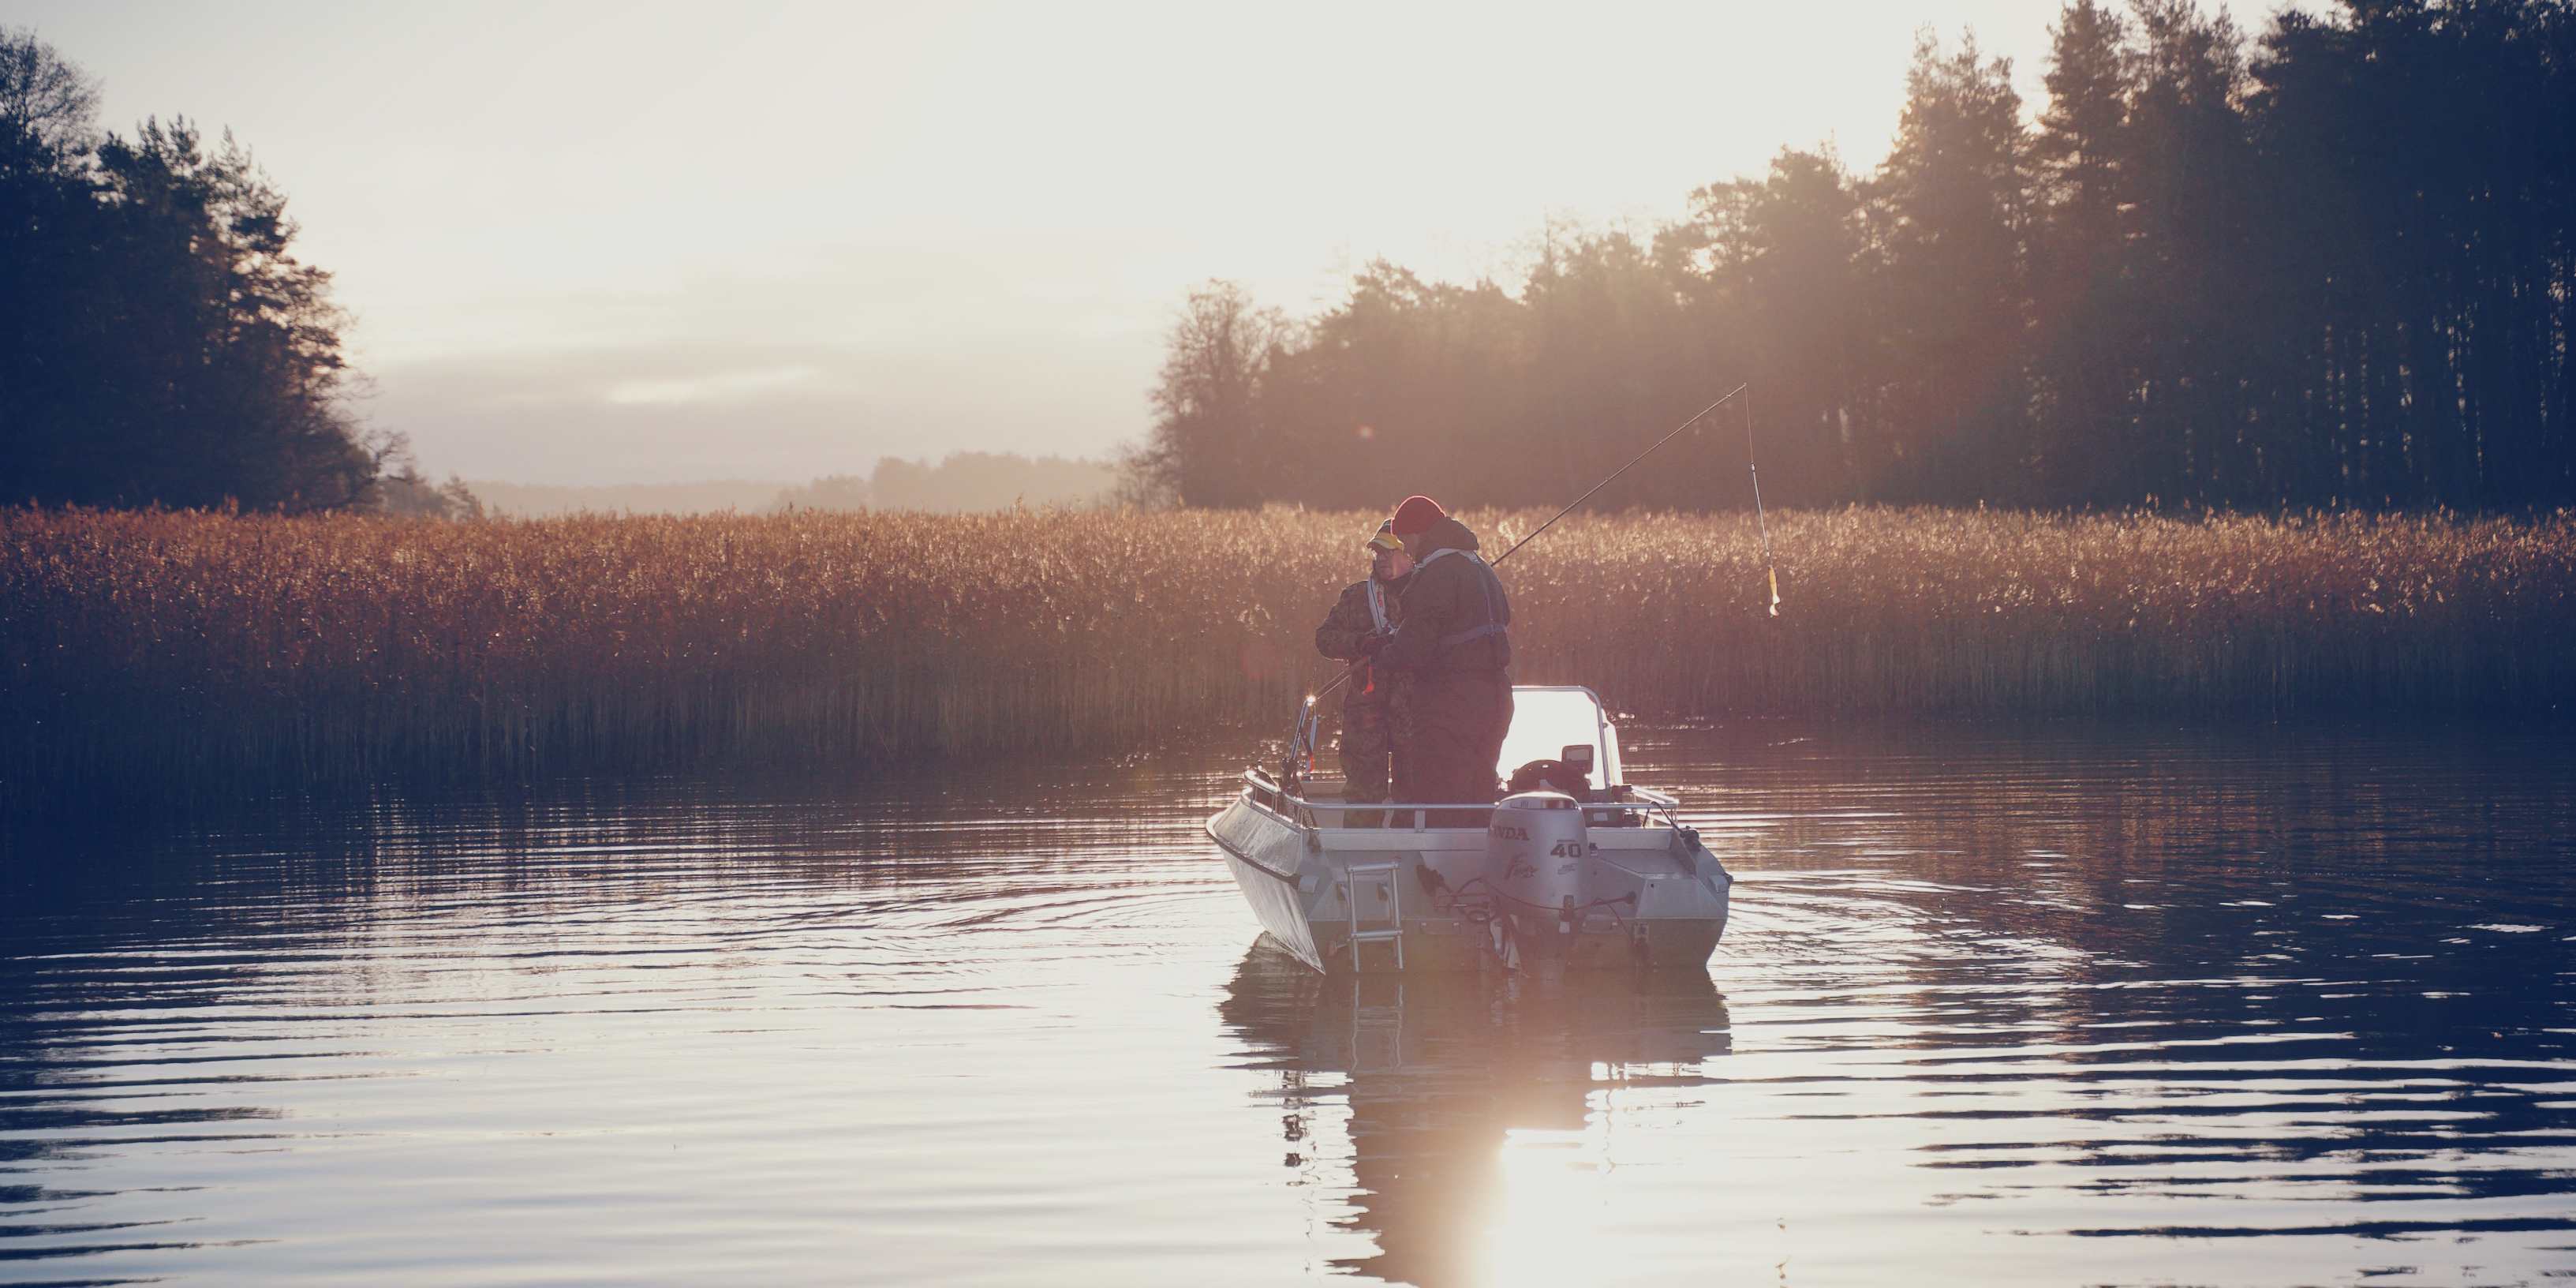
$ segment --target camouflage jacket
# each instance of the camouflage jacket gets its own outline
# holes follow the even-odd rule
[[[1324,657],[1347,662],[1360,659],[1359,638],[1379,629],[1393,629],[1401,621],[1400,598],[1413,578],[1409,576],[1380,584],[1372,578],[1347,586],[1315,635],[1316,648]],[[1343,687],[1345,707],[1387,701],[1389,677],[1373,664],[1362,666]],[[1371,604],[1371,586],[1377,587],[1376,604]]]

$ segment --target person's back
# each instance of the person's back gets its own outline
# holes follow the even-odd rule
[[[1511,719],[1509,601],[1498,577],[1477,553],[1478,538],[1427,498],[1416,496],[1401,506],[1391,526],[1416,561],[1413,579],[1405,594],[1403,620],[1375,659],[1388,670],[1410,677],[1410,798],[1434,803],[1492,801],[1497,784],[1496,761]]]

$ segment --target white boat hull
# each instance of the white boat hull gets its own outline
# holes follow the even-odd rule
[[[1342,827],[1341,807],[1317,808],[1253,781],[1240,797],[1206,824],[1263,929],[1306,965],[1331,974],[1404,970],[1534,970],[1704,966],[1725,929],[1731,878],[1691,831],[1617,807],[1586,811],[1621,824],[1592,827],[1579,904],[1564,914],[1540,910],[1489,894],[1485,827],[1412,826],[1427,819],[1408,810],[1392,811],[1389,827]]]

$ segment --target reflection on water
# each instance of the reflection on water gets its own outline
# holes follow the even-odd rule
[[[718,776],[369,802],[11,842],[0,862],[0,1283],[1290,1283],[1336,1276],[1421,1283],[2540,1284],[2576,1276],[2576,1062],[2570,1062],[2576,759],[2560,729],[1749,727],[1629,735],[1639,779],[1674,789],[1739,880],[1729,937],[1705,975],[1579,976],[1552,988],[1467,977],[1319,979],[1265,945],[1198,827],[1226,787],[1224,761],[945,771],[888,781]]]
[[[1920,1201],[1946,1206],[1945,1240],[1968,1227],[2016,1233],[2015,1260],[2054,1245],[2098,1282],[2538,1283],[2576,1267],[2569,1185],[2576,1129],[2568,1053],[2576,774],[2562,730],[2345,730],[2222,733],[1930,731],[1919,737],[1704,735],[1688,743],[1729,768],[1701,799],[1753,870],[1722,974],[1738,1020],[1730,1079],[1804,1088],[1811,1149],[1905,1144],[1908,1164],[1943,1179]]]
[[[1627,1086],[1687,1087],[1701,1082],[1696,1063],[1728,1047],[1726,1007],[1705,972],[1577,973],[1558,981],[1499,979],[1470,975],[1322,977],[1266,938],[1245,957],[1220,1012],[1250,1050],[1266,1055],[1283,1076],[1279,1093],[1288,1167],[1310,1178],[1319,1166],[1301,1151],[1335,1105],[1347,1147],[1352,1213],[1340,1224],[1372,1234],[1375,1251],[1332,1264],[1384,1279],[1419,1284],[1474,1284],[1489,1276],[1490,1229],[1504,1195],[1503,1152],[1512,1132],[1590,1135],[1597,1088]]]

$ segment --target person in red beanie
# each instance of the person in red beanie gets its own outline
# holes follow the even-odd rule
[[[1494,570],[1477,554],[1479,539],[1427,496],[1415,495],[1400,504],[1388,526],[1414,560],[1413,580],[1404,592],[1398,627],[1373,654],[1378,667],[1410,677],[1399,799],[1430,803],[1490,802],[1497,798],[1497,761],[1512,718],[1508,597]],[[1478,819],[1444,819],[1441,826],[1475,825]]]
[[[1388,524],[1389,528],[1400,538],[1422,532],[1436,522],[1450,518],[1437,502],[1428,496],[1417,494],[1409,497],[1400,504]]]

